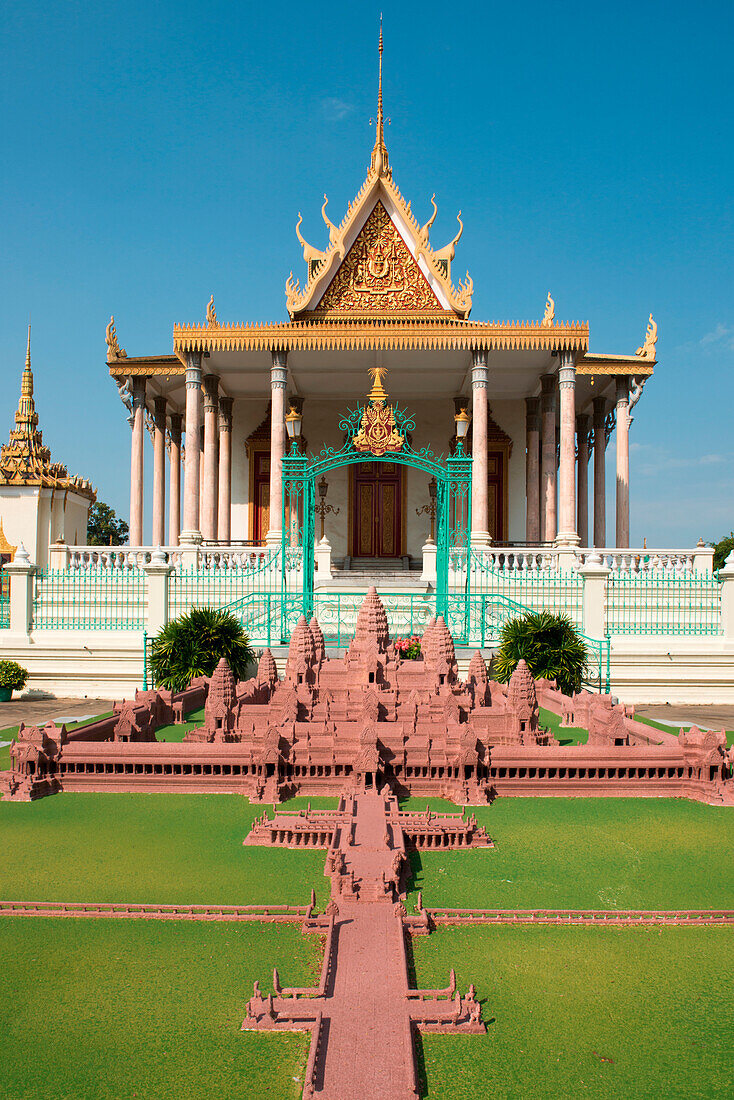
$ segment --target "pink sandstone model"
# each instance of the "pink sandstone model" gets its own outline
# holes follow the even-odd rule
[[[339,795],[372,791],[448,798],[461,805],[486,803],[499,794],[681,796],[718,804],[734,802],[733,755],[722,732],[692,730],[678,737],[635,722],[634,715],[605,696],[585,692],[565,697],[552,682],[533,679],[524,661],[520,661],[507,686],[491,681],[481,652],[473,654],[465,682],[459,679],[453,639],[442,617],[430,623],[423,635],[420,660],[401,660],[390,641],[386,614],[375,589],[371,587],[360,610],[353,639],[344,657],[327,659],[320,624],[300,619],[292,636],[282,679],[270,651],[265,649],[253,678],[237,683],[224,659],[211,677],[198,679],[177,696],[165,691],[137,692],[135,700],[116,704],[113,716],[69,733],[63,726],[22,727],[11,750],[12,770],[0,775],[0,789],[6,798],[29,799],[62,790],[234,791],[260,802],[275,803],[296,795]],[[588,745],[561,745],[539,721],[539,704],[562,716],[562,726],[582,726],[589,730]],[[158,743],[154,730],[182,718],[204,703],[204,722],[180,743]]]

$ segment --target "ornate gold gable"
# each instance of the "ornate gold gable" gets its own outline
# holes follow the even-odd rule
[[[329,244],[323,251],[313,246],[301,234],[302,217],[299,212],[296,231],[306,265],[306,284],[302,287],[291,271],[286,283],[286,303],[291,319],[322,318],[331,316],[400,315],[407,312],[467,319],[471,310],[473,285],[469,275],[455,287],[452,282],[451,265],[464,227],[459,213],[459,231],[448,245],[436,250],[430,242],[430,229],[438,212],[432,197],[433,214],[424,225],[420,225],[394,182],[385,141],[382,96],[382,40],[380,36],[378,98],[375,141],[367,177],[339,225],[332,224],[326,212],[328,201],[325,195],[322,216],[329,233]],[[406,245],[386,209],[383,198],[399,220],[410,244]],[[430,276],[429,282],[417,264],[421,257]],[[345,256],[347,240],[355,241]],[[444,297],[442,306],[432,286]]]
[[[382,202],[378,201],[342,262],[314,312],[320,316],[412,312],[445,314],[445,311],[388,214]]]

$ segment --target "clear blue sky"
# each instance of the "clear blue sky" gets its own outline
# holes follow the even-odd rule
[[[2,25],[0,348],[0,438],[7,439],[17,401],[28,314],[32,315],[36,393],[42,428],[55,458],[96,482],[102,499],[128,514],[129,428],[105,363],[104,327],[112,311],[128,354],[170,353],[173,322],[199,320],[213,291],[220,320],[283,320],[285,277],[303,264],[292,226],[301,209],[305,235],[320,243],[320,196],[326,190],[335,222],[364,179],[372,141],[378,15],[384,9],[387,140],[397,183],[421,218],[434,190],[440,205],[434,237],[452,236],[459,206],[466,224],[456,261],[474,277],[474,318],[491,320],[536,318],[551,287],[558,318],[590,321],[592,351],[631,353],[641,343],[650,309],[659,323],[658,368],[634,414],[631,460],[632,540],[670,547],[716,537],[733,527],[734,292],[731,39],[734,7],[731,2],[495,5],[292,3],[36,3],[7,0]]]

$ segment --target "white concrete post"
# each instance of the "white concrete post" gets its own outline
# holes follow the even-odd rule
[[[53,571],[65,570],[68,566],[69,562],[69,549],[63,539],[58,539],[49,546],[49,569]]]
[[[583,632],[590,637],[600,639],[605,638],[606,628],[606,601],[607,581],[610,570],[603,565],[601,555],[597,553],[591,553],[584,564],[578,571],[583,578],[583,601],[582,624]]]
[[[169,577],[174,568],[166,559],[165,554],[159,546],[151,555],[151,561],[143,567],[147,575],[147,587],[148,591],[146,629],[149,636],[157,634],[168,621],[168,609]]]
[[[421,583],[432,585],[435,587],[437,583],[437,545],[434,540],[428,539],[422,548],[422,559],[423,565],[421,579]]]
[[[331,546],[326,536],[316,543],[314,552],[316,571],[315,576],[317,580],[329,580],[332,578],[331,559]]]
[[[37,567],[31,560],[22,542],[16,551],[13,562],[6,564],[2,569],[10,578],[10,627],[5,641],[29,642],[32,622],[34,575]]]
[[[724,566],[718,573],[721,583],[721,619],[722,633],[725,640],[734,641],[734,550],[727,558]]]

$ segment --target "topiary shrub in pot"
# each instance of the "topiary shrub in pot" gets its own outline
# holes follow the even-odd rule
[[[28,677],[28,671],[14,661],[8,660],[0,660],[0,702],[6,702],[11,700],[13,690],[21,690],[26,684]]]

